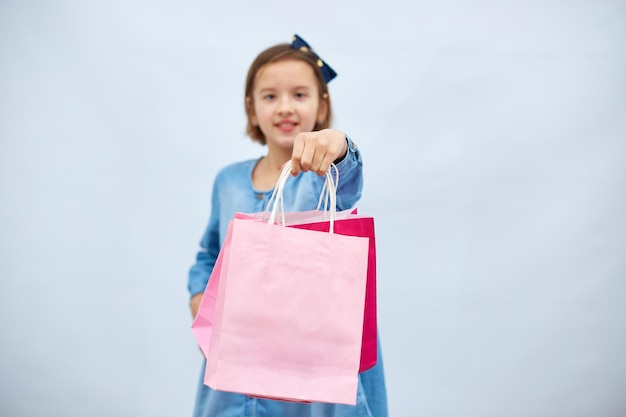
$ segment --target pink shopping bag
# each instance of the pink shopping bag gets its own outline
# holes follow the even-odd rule
[[[377,362],[377,316],[376,285],[376,251],[374,221],[372,217],[358,215],[356,208],[338,213],[335,222],[335,233],[351,236],[369,237],[369,243],[367,277],[361,350],[359,372],[363,372],[374,366]],[[223,252],[220,252],[207,287],[205,291],[196,317],[192,325],[192,330],[204,355],[208,356],[208,347],[210,342],[215,305],[218,290]],[[328,212],[316,211],[285,213],[285,224],[290,227],[327,232],[329,231],[329,220],[323,221],[328,218]],[[247,214],[237,213],[235,218],[262,221],[267,221],[269,214],[265,212]]]
[[[205,383],[215,389],[286,400],[355,404],[360,360],[369,239],[293,228],[235,218],[230,223],[229,239],[223,244],[221,269],[211,339],[208,349]]]
[[[327,185],[330,211],[329,232],[286,227],[260,221],[249,221],[256,216],[237,215],[230,223],[227,236],[217,261],[192,329],[196,335],[203,334],[198,340],[208,359],[204,383],[216,389],[291,401],[314,401],[355,404],[362,345],[365,293],[368,265],[369,238],[332,233],[335,225],[335,184],[327,173]],[[277,185],[277,205],[281,204],[282,192],[290,167],[286,166]],[[211,332],[200,332],[204,327],[211,327]],[[272,217],[277,213],[275,204]]]
[[[224,252],[224,248],[221,249],[215,263],[209,280],[201,299],[200,305],[192,323],[191,329],[204,356],[208,358],[208,352],[212,337],[213,328],[215,317],[215,307],[217,302],[218,290],[220,283],[220,279]],[[231,229],[229,226],[225,243],[230,242],[231,234]]]

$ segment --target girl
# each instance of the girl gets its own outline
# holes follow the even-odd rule
[[[194,317],[226,234],[229,220],[238,212],[259,212],[264,210],[284,164],[291,159],[293,177],[286,182],[284,194],[286,211],[303,211],[315,209],[323,186],[324,175],[334,161],[338,169],[340,181],[337,191],[337,210],[351,209],[360,197],[362,186],[362,158],[356,146],[342,131],[329,129],[331,118],[331,105],[327,84],[337,74],[319,58],[303,40],[296,35],[292,44],[280,44],[269,48],[259,54],[249,69],[245,86],[245,108],[248,120],[247,133],[254,140],[267,146],[267,154],[261,158],[232,164],[222,169],[214,181],[210,219],[200,244],[201,248],[189,274],[188,288],[191,295],[191,310]],[[204,365],[203,364],[194,412],[194,417],[233,417],[246,416],[289,417],[387,417],[387,405],[382,360],[380,354],[377,365],[360,375],[356,406],[319,403],[307,404],[276,401],[249,397],[245,395],[214,390],[203,384]]]

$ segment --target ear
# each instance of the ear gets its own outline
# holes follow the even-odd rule
[[[258,126],[258,120],[254,111],[254,107],[250,98],[251,97],[246,97],[245,102],[246,111],[251,124],[254,126]]]
[[[319,124],[323,124],[327,119],[328,113],[328,103],[329,97],[327,93],[325,93],[320,100],[320,102],[318,108],[317,116],[317,120]]]

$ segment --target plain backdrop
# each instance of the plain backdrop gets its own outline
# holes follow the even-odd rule
[[[26,1],[1,0],[0,17],[0,415],[64,417],[190,416],[202,358],[191,332],[186,276],[208,218],[212,181],[217,171],[228,163],[263,155],[265,149],[246,138],[242,84],[249,64],[260,50],[300,34],[340,74],[330,85],[336,126],[349,134],[361,148],[365,162],[365,189],[358,211],[376,218],[378,252],[379,318],[391,417],[618,417],[626,415],[626,145],[626,2],[609,0],[321,1],[310,2],[264,1]]]

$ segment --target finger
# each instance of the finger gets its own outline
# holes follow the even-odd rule
[[[293,176],[297,176],[300,172],[302,170],[301,165],[301,159],[305,144],[303,140],[302,135],[297,135],[294,141],[291,160],[292,164],[292,168],[291,172]]]
[[[326,154],[321,162],[319,167],[316,172],[319,174],[317,175],[323,176],[327,173],[330,168],[331,165],[334,160],[330,155],[331,154]]]
[[[330,142],[325,132],[315,132],[311,137],[309,142],[312,153],[310,168],[310,170],[322,175],[324,174],[327,168],[325,160],[330,157],[328,153],[332,151]]]
[[[300,162],[299,160],[300,169],[305,172],[310,170],[316,151],[315,141],[315,137],[308,134],[302,136],[303,147],[300,156]]]
[[[328,157],[328,153],[321,147],[317,147],[311,163],[311,171],[313,171],[320,175],[324,175],[329,166],[326,166],[326,160]]]

